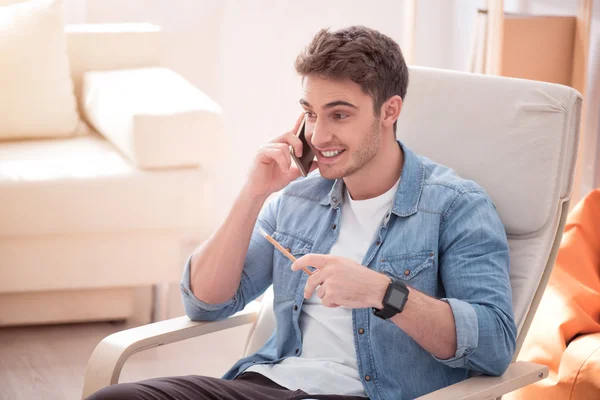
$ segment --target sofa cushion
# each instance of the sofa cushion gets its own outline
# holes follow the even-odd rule
[[[70,72],[62,14],[62,5],[60,0],[31,0],[7,5],[5,0],[0,7],[0,52],[2,59],[0,66],[0,139],[59,137],[74,135],[79,127],[79,120]]]
[[[211,193],[209,183],[201,170],[197,168],[185,168],[161,171],[140,171],[127,160],[109,143],[96,133],[90,135],[65,139],[0,142],[0,236],[21,237],[35,235],[117,232],[168,229],[185,229],[206,224]]]
[[[125,70],[99,71],[88,72],[84,75],[82,101],[86,118],[100,133],[140,168],[149,169],[198,165],[208,159],[217,149],[222,137],[220,107],[206,95],[175,72],[165,68],[154,67]]]

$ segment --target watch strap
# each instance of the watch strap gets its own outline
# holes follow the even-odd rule
[[[387,305],[386,305],[380,310],[374,307],[372,310],[374,315],[380,318],[384,319],[388,319],[399,313],[399,310],[398,310],[391,306]]]
[[[399,313],[403,310],[405,304],[408,297],[408,290],[404,282],[392,278],[384,296],[384,306],[382,309],[372,308],[372,311],[374,315],[382,319],[388,319]],[[394,290],[394,288],[405,291],[406,296],[400,310],[390,305],[385,303],[390,291]]]

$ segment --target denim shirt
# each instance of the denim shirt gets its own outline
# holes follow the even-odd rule
[[[494,205],[484,190],[474,182],[460,178],[450,169],[418,155],[399,142],[404,154],[404,165],[392,209],[381,222],[376,236],[367,251],[362,265],[395,278],[424,293],[447,302],[451,308],[456,326],[457,348],[454,357],[444,360],[438,359],[424,349],[392,322],[375,317],[370,308],[353,309],[352,315],[357,363],[365,391],[371,399],[411,399],[466,379],[472,371],[492,375],[501,375],[509,365],[515,349],[516,329],[513,316],[509,272],[509,250],[505,231]],[[224,319],[239,311],[273,285],[276,328],[262,349],[255,354],[238,361],[222,378],[233,379],[254,363],[273,363],[301,354],[303,343],[299,323],[307,274],[289,269],[292,263],[259,234],[259,226],[268,232],[297,258],[309,253],[328,254],[338,236],[344,185],[342,180],[326,180],[317,172],[289,184],[278,197],[263,207],[252,235],[237,293],[226,303],[209,305],[195,297],[190,290],[190,264],[186,264],[181,285],[186,313],[192,320],[211,321]]]

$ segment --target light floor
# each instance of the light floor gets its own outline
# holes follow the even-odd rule
[[[80,399],[87,362],[93,350],[101,339],[112,333],[146,323],[147,319],[137,316],[127,322],[113,324],[108,322],[60,325],[0,328],[0,400],[71,399]],[[152,349],[133,355],[125,365],[122,372],[120,382],[127,382],[155,377],[194,374],[213,376],[221,376],[241,356],[250,325],[246,325],[192,339],[186,341]]]

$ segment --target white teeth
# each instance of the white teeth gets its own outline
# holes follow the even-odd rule
[[[337,155],[342,151],[338,150],[334,150],[336,151],[331,151],[321,152],[322,155],[326,157],[333,157]]]

